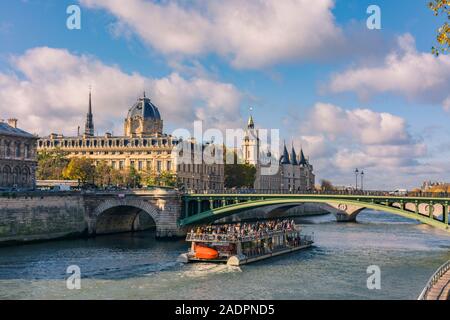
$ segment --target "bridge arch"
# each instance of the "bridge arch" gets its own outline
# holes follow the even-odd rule
[[[224,195],[217,198],[223,197],[222,206],[213,207],[206,210],[180,220],[180,225],[182,226],[215,221],[230,215],[236,214],[246,210],[273,205],[278,205],[282,204],[291,205],[305,203],[311,203],[326,204],[334,208],[336,211],[332,212],[336,217],[338,221],[354,221],[359,213],[365,209],[371,209],[391,213],[450,231],[448,223],[448,208],[447,199],[445,207],[442,203],[437,203],[436,199],[431,200],[427,199],[393,199],[381,197],[346,196],[294,195],[266,195],[228,196],[228,200]],[[189,202],[193,201],[199,203],[198,208],[203,208],[200,204],[204,201],[200,195],[195,195],[187,202],[187,208],[190,209]],[[441,216],[443,221],[436,219],[437,215]],[[210,199],[210,203],[214,204],[214,200]],[[440,210],[442,214],[436,214]],[[411,202],[413,206],[408,205]]]
[[[90,228],[90,234],[106,234],[136,231],[143,230],[150,226],[152,226],[159,230],[159,210],[154,206],[148,202],[140,199],[108,199],[99,204],[93,211],[92,216],[92,222]]]

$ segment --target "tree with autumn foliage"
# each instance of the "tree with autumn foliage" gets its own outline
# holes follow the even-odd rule
[[[438,55],[441,53],[447,53],[450,47],[450,24],[446,21],[438,30],[437,39],[438,47],[433,47],[432,50],[433,54]],[[429,2],[429,8],[433,11],[435,16],[443,15],[447,17],[447,20],[450,20],[450,0],[434,0],[431,2]]]
[[[38,180],[60,180],[64,179],[63,172],[69,161],[67,157],[67,153],[59,149],[57,149],[50,151],[45,150],[38,153],[38,162],[36,175]]]
[[[146,173],[143,178],[144,183],[148,186],[159,186],[172,187],[176,187],[178,183],[177,175],[169,171],[164,171],[160,173],[153,172],[149,173]]]
[[[92,160],[84,157],[80,158],[72,158],[67,166],[63,171],[63,177],[66,179],[77,180],[83,184],[90,183],[94,183],[95,175],[95,167],[93,164]]]
[[[103,160],[98,163],[95,168],[95,181],[97,185],[102,186],[106,186],[111,184],[112,182],[112,173],[113,169],[107,162]]]

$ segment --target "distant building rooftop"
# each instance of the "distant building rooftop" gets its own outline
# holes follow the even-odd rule
[[[20,136],[22,137],[31,138],[36,138],[37,140],[37,137],[27,132],[16,127],[14,127],[5,122],[1,122],[0,120],[0,135]]]

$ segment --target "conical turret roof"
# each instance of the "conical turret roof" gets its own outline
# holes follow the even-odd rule
[[[297,157],[293,144],[292,147],[291,151],[290,160],[291,164],[296,165],[298,165],[297,158]]]
[[[284,148],[282,157],[280,159],[280,164],[290,164],[289,155],[288,150],[287,152],[286,144],[284,144]]]
[[[302,149],[301,148],[300,154],[299,165],[307,165],[308,163],[305,157]]]

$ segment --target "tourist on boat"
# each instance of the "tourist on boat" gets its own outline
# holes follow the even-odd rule
[[[243,223],[216,225],[198,226],[195,233],[196,237],[200,238],[203,240],[217,239],[218,235],[223,240],[239,237],[262,237],[269,232],[278,231],[290,231],[295,229],[295,224],[294,220],[268,220],[270,221],[265,221],[253,223]],[[191,229],[191,235],[193,235],[193,229]]]

